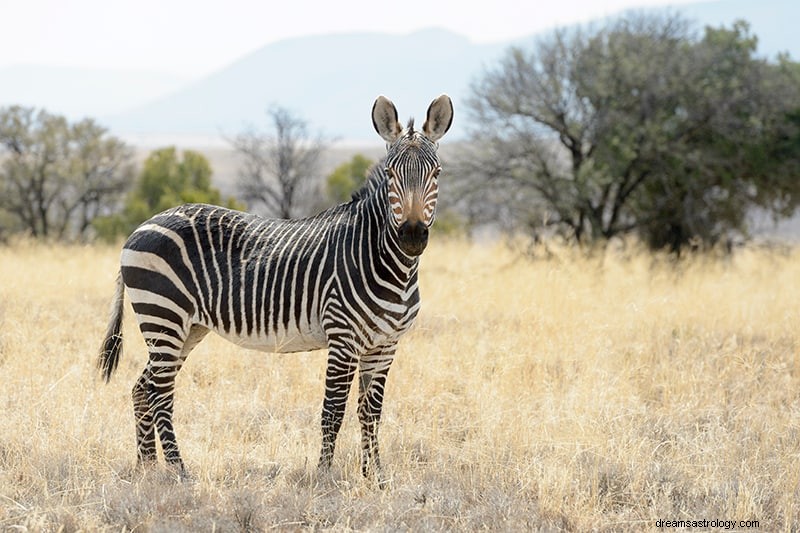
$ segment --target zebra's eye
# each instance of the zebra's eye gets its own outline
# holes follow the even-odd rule
[[[387,167],[386,166],[384,170],[387,175],[391,178],[395,177],[394,172],[391,168]]]
[[[437,167],[433,172],[433,177],[437,179],[442,169],[441,165],[440,167]]]

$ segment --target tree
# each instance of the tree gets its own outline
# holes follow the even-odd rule
[[[340,164],[328,177],[326,183],[326,190],[328,198],[332,204],[338,204],[346,202],[350,200],[353,193],[361,187],[373,162],[361,154],[355,154],[350,161]]]
[[[107,130],[88,118],[71,125],[64,117],[26,107],[14,106],[0,110],[0,152],[4,155],[0,169],[0,211],[7,213],[1,218],[15,224],[11,230],[22,231],[36,238],[79,239],[88,238],[93,218],[113,209],[130,184],[133,173],[132,152],[122,141],[107,134]]]
[[[788,59],[776,66],[754,57],[756,39],[742,21],[727,29],[707,28],[703,39],[693,37],[689,22],[677,16],[630,15],[599,29],[558,30],[528,51],[512,47],[498,66],[488,72],[473,86],[469,106],[475,125],[469,147],[460,158],[461,187],[474,217],[493,217],[538,234],[547,228],[585,244],[634,232],[654,248],[668,247],[676,251],[695,239],[711,244],[735,231],[746,232],[748,209],[757,206],[791,212],[798,203],[798,185],[788,164],[798,157],[797,146],[786,141],[781,155],[770,148],[776,136],[785,140],[797,135],[797,124],[791,118],[796,109],[800,90]]]
[[[204,203],[223,206],[241,210],[243,206],[231,198],[223,199],[219,190],[211,186],[212,169],[206,157],[196,151],[184,150],[180,159],[176,147],[167,147],[152,151],[144,163],[142,170],[133,188],[127,196],[122,212],[116,215],[100,218],[94,223],[101,237],[107,240],[131,233],[137,226],[155,214],[172,207],[186,203]]]
[[[261,206],[268,214],[282,218],[290,218],[307,214],[308,207],[313,201],[313,188],[320,180],[320,157],[328,145],[321,136],[311,137],[306,122],[284,108],[275,107],[267,111],[275,133],[262,133],[252,129],[237,136],[232,142],[233,147],[240,155],[243,162],[239,172],[238,187],[242,198],[251,206]]]

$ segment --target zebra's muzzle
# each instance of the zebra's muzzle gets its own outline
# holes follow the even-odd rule
[[[399,226],[398,230],[399,244],[402,251],[409,256],[418,256],[423,252],[427,245],[429,232],[427,225],[420,221],[415,222],[405,221]]]

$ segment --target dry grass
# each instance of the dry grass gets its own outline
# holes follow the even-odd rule
[[[400,530],[653,530],[657,519],[759,520],[760,530],[800,530],[800,253],[744,251],[728,262],[697,259],[676,267],[642,254],[607,256],[603,262],[568,256],[548,261],[523,260],[503,247],[434,242],[422,261],[423,309],[415,329],[403,341],[389,380],[381,439],[391,487],[384,491],[361,479],[358,469],[358,426],[351,403],[340,439],[331,479],[313,480],[318,448],[324,354],[274,355],[247,352],[212,336],[196,348],[178,379],[176,427],[183,454],[197,482],[179,485],[161,468],[142,477],[133,475],[134,445],[130,387],[144,364],[144,346],[130,316],[126,323],[126,350],[119,373],[108,387],[96,380],[93,363],[106,323],[117,263],[117,249],[18,245],[0,250],[0,414],[0,529],[146,531],[249,531],[269,529]]]

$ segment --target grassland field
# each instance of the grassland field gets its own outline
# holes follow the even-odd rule
[[[730,258],[691,257],[679,263],[630,249],[589,257],[563,249],[547,260],[527,258],[508,245],[434,239],[421,260],[422,311],[413,330],[402,340],[388,380],[380,438],[390,487],[382,491],[359,472],[359,431],[352,395],[330,477],[316,477],[325,352],[277,355],[246,351],[211,334],[190,356],[177,381],[175,424],[182,453],[196,481],[179,484],[163,466],[137,474],[130,388],[146,362],[145,347],[130,311],[125,322],[125,350],[119,371],[109,385],[101,384],[94,366],[113,293],[119,251],[117,247],[14,244],[0,250],[0,531],[261,531],[265,530],[404,531],[668,531],[660,521],[733,520],[738,531],[799,531],[800,520],[800,250],[742,249]]]

